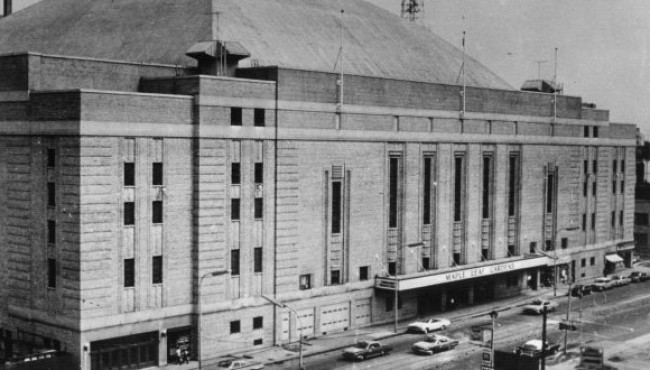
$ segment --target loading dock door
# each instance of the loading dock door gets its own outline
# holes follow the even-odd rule
[[[360,326],[368,324],[371,322],[371,299],[366,299],[362,300],[357,300],[355,303],[355,326]]]
[[[326,306],[321,308],[321,319],[320,332],[325,333],[346,330],[349,326],[349,303]]]

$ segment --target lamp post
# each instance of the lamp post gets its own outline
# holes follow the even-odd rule
[[[198,323],[197,321],[198,329],[197,347],[198,363],[198,369],[201,370],[202,368],[202,302],[201,287],[204,279],[208,277],[214,277],[229,274],[231,270],[223,270],[207,273],[202,275],[199,281],[198,290],[198,298],[197,302],[198,310]]]
[[[275,306],[279,308],[286,308],[293,312],[299,325],[300,325],[299,332],[300,337],[299,340],[299,369],[302,370],[307,369],[304,365],[303,350],[303,327],[302,322],[296,310],[293,308],[283,303],[277,301],[267,296],[261,295],[261,297],[269,302]]]

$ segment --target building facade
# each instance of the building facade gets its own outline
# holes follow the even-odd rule
[[[101,52],[64,56],[32,52],[0,55],[0,250],[2,347],[6,359],[50,346],[73,354],[81,369],[102,369],[124,363],[136,368],[166,364],[181,345],[208,362],[226,354],[296,341],[299,335],[313,337],[383,322],[423,315],[515,295],[563,277],[578,281],[609,273],[621,259],[630,264],[633,236],[636,126],[611,122],[607,111],[583,107],[581,97],[514,91],[477,64],[466,88],[423,73],[421,80],[395,72],[371,76],[360,69],[369,63],[350,47],[345,73],[334,73],[304,65],[287,65],[246,61],[259,55],[253,41],[241,40],[231,28],[227,41],[188,40],[175,58],[189,56],[197,61],[183,66],[134,60],[113,61]],[[411,26],[353,0],[350,13],[360,18],[384,17],[400,30]],[[39,4],[32,13],[14,15],[34,19],[57,12]],[[337,19],[339,11],[331,4],[316,18]],[[458,66],[452,63],[431,73],[455,75]],[[451,47],[445,56],[458,61],[459,52]],[[296,310],[271,305],[264,295]],[[321,11],[317,2],[306,2],[306,9]],[[243,2],[252,13],[257,4]]]
[[[650,143],[641,138],[638,143],[636,154],[636,175],[635,198],[634,235],[636,253],[641,257],[645,259],[650,258],[650,181],[649,172],[650,164]]]

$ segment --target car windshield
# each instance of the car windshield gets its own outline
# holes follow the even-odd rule
[[[367,342],[363,341],[361,341],[356,343],[355,347],[360,348],[366,348],[367,346]]]
[[[535,300],[531,303],[534,305],[540,305],[544,302],[541,300]]]
[[[233,360],[223,360],[225,361],[220,361],[218,364],[219,367],[227,368],[232,364]]]

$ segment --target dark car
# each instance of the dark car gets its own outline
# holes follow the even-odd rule
[[[647,281],[650,277],[647,273],[638,271],[633,271],[629,276],[629,277],[633,283]]]
[[[573,286],[571,290],[571,296],[575,297],[579,297],[591,294],[592,292],[592,286],[590,285],[586,285],[578,284],[574,286]]]
[[[541,356],[542,348],[542,340],[530,340],[521,346],[516,349],[515,352],[522,356],[527,356],[537,358]],[[549,343],[547,340],[545,355],[548,356],[556,353],[560,350],[560,345],[556,343]]]
[[[355,361],[360,361],[365,360],[371,357],[382,356],[387,354],[392,351],[392,347],[390,346],[383,345],[379,342],[375,341],[359,341],[352,347],[347,348],[343,350],[343,358]]]

